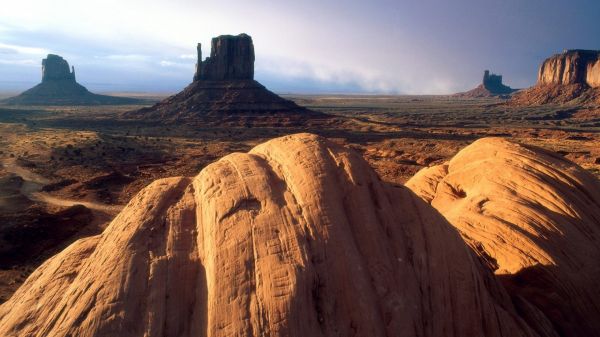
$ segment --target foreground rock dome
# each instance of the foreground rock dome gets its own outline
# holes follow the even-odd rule
[[[515,144],[500,138],[486,138],[477,141],[461,151],[446,164],[423,169],[405,184],[443,214],[506,287],[513,298],[518,310],[527,312],[531,306],[542,312],[561,336],[598,336],[600,332],[600,292],[597,287],[600,276],[600,183],[592,174],[554,153]]]
[[[314,135],[300,134],[270,140],[247,153],[233,153],[206,167],[195,178],[178,177],[158,180],[137,194],[101,235],[80,240],[38,268],[12,298],[0,307],[0,336],[167,336],[557,336],[564,333],[538,304],[503,284],[501,277],[495,276],[479,250],[462,238],[460,232],[426,201],[433,192],[420,191],[425,201],[406,187],[384,184],[359,154]],[[598,257],[596,222],[574,230],[587,232],[574,243],[530,231],[530,241],[546,241],[543,248],[548,252],[570,251],[566,244],[581,243],[586,252],[573,255],[577,264],[580,256]],[[540,188],[563,193],[575,186],[570,177],[589,178],[557,158],[559,165],[553,173],[555,180],[546,182],[547,177],[536,173]],[[598,206],[595,192],[584,185],[568,193],[569,199],[594,217]],[[544,153],[531,149],[529,166],[515,165],[515,172],[524,175],[549,157]],[[588,301],[576,286],[587,283],[568,283],[573,300]],[[496,220],[488,225],[509,232],[513,224]],[[572,232],[573,223],[556,221],[557,231]],[[486,148],[489,153],[519,146],[509,143],[497,147],[493,144]],[[552,216],[544,207],[533,208],[536,219]],[[531,248],[518,240],[510,242],[515,248],[506,253],[518,256],[518,247]],[[509,193],[500,206],[510,206],[514,199]],[[503,264],[501,268],[511,273],[519,268]],[[546,293],[553,294],[557,283],[550,283]],[[590,316],[599,309],[584,306]],[[561,198],[553,192],[547,198]]]

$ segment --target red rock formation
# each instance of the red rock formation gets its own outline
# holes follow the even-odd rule
[[[551,322],[556,332],[563,336],[600,336],[600,292],[597,287],[600,274],[600,182],[589,172],[553,153],[515,144],[499,138],[480,139],[462,150],[446,164],[425,169],[413,177],[406,185],[437,209],[458,229],[464,238],[504,283],[524,318],[533,326],[539,314],[529,314],[531,308],[541,311]]]
[[[516,94],[513,99],[513,103],[531,105],[529,104],[567,103],[572,101],[585,104],[589,103],[596,104],[600,104],[600,51],[584,50],[565,50],[563,53],[554,55],[544,61],[540,67],[538,74],[538,81],[536,86],[522,91]]]
[[[382,183],[360,155],[313,135],[301,134],[276,139],[258,146],[246,154],[232,154],[207,167],[194,178],[173,178],[158,180],[139,193],[114,220],[102,235],[79,241],[41,266],[0,310],[0,335],[10,337],[49,336],[54,337],[149,336],[459,336],[555,336],[543,314],[533,309],[526,312],[530,315],[539,315],[533,327],[525,322],[500,284],[479,261],[454,229],[441,215],[406,188]]]
[[[567,50],[562,53],[554,55],[543,62],[540,68],[538,78],[538,84],[545,85],[553,85],[560,84],[564,85],[573,84],[584,84],[590,87],[600,87],[600,51],[582,50]]]

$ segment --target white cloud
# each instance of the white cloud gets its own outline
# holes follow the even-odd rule
[[[44,56],[48,54],[49,52],[47,49],[35,47],[24,46],[9,44],[4,43],[0,42],[0,54],[20,54],[35,55]]]

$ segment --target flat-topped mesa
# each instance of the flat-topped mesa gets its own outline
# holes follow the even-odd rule
[[[196,65],[196,72],[194,76],[194,81],[203,80],[217,81],[234,80],[253,80],[254,76],[254,62],[255,58],[252,38],[246,34],[241,34],[236,36],[228,35],[222,35],[212,39],[210,56],[202,61],[201,43],[197,44],[198,61]]]
[[[42,82],[50,81],[55,80],[66,80],[75,81],[75,74],[74,67],[69,68],[68,62],[60,56],[52,54],[48,54],[47,58],[42,60]]]
[[[539,69],[538,80],[538,84],[546,85],[549,84],[558,85],[583,84],[593,88],[600,87],[600,51],[596,50],[564,50],[562,53],[554,55],[544,61]]]

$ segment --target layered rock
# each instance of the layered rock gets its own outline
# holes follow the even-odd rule
[[[545,85],[557,85],[584,84],[590,87],[600,87],[600,51],[584,50],[565,50],[563,53],[554,55],[543,62],[539,70],[538,79],[538,84]]]
[[[17,96],[3,100],[2,103],[14,105],[91,105],[114,104],[136,104],[143,103],[143,101],[131,98],[117,97],[94,94],[90,92],[83,86],[76,82],[74,66],[70,69],[67,61],[58,55],[49,54],[46,59],[42,59],[42,82],[34,87],[24,92]]]
[[[538,317],[529,323],[520,315],[503,287],[479,261],[457,232],[441,215],[406,188],[384,184],[358,154],[313,135],[301,134],[276,139],[258,146],[248,153],[231,154],[205,168],[196,177],[160,179],[139,193],[112,222],[102,235],[78,241],[35,271],[11,299],[0,307],[0,336],[96,336],[418,336],[556,336],[549,321],[533,307],[526,314]]]
[[[515,144],[499,138],[479,140],[462,150],[446,164],[424,169],[407,182],[407,186],[442,213],[458,230],[485,263],[506,286],[522,316],[530,322],[540,315],[527,313],[534,307],[552,322],[553,329],[562,336],[600,336],[600,294],[596,285],[600,277],[600,264],[597,258],[600,254],[600,183],[592,174],[557,155],[542,150]]]
[[[523,91],[514,97],[513,102],[520,104],[532,104],[565,103],[571,102],[582,103],[591,103],[600,104],[600,51],[588,50],[565,50],[563,53],[554,55],[544,61],[540,67],[538,74],[538,80],[536,86]]]
[[[212,39],[211,56],[202,61],[201,43],[197,45],[198,60],[193,82],[181,92],[162,101],[151,107],[124,113],[123,118],[153,120],[162,122],[197,123],[203,125],[230,123],[239,123],[257,125],[293,125],[311,119],[325,119],[327,115],[300,107],[293,102],[282,98],[268,90],[254,79],[254,50],[252,38],[244,33],[236,36],[224,35]]]
[[[492,74],[489,70],[485,70],[482,83],[477,87],[469,91],[453,95],[457,97],[470,98],[502,97],[506,98],[510,94],[517,90],[515,90],[503,84],[501,75]]]

